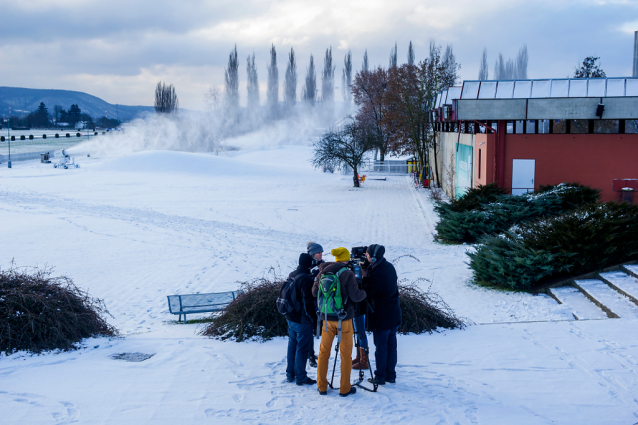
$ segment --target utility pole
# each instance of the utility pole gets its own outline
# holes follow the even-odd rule
[[[10,143],[11,139],[10,135],[11,115],[12,110],[10,106],[9,108],[9,120],[7,128],[8,132],[8,150],[9,148],[8,155],[8,168],[12,168],[10,150]]]
[[[638,77],[638,31],[635,31],[634,36],[635,34],[634,46],[633,67],[633,77]]]

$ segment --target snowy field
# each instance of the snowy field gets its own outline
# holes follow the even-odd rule
[[[352,188],[351,176],[319,173],[310,166],[311,149],[300,145],[235,152],[231,157],[166,151],[143,152],[121,157],[77,156],[82,168],[63,170],[33,161],[13,163],[13,169],[0,168],[0,266],[55,266],[55,274],[65,274],[93,296],[103,298],[124,338],[88,340],[80,351],[31,356],[20,353],[0,359],[0,424],[96,424],[323,423],[337,421],[347,423],[497,424],[633,424],[638,422],[638,349],[635,318],[574,321],[572,311],[547,296],[491,291],[471,285],[466,246],[441,245],[432,241],[436,219],[427,190],[415,190],[406,176],[389,176],[387,181],[368,180],[361,189]],[[396,264],[401,279],[426,278],[456,313],[475,323],[465,330],[444,331],[438,334],[399,336],[398,384],[382,386],[377,394],[360,392],[343,400],[330,390],[328,398],[317,395],[316,387],[299,387],[285,382],[286,338],[263,343],[222,342],[197,336],[195,324],[177,325],[167,309],[166,295],[237,289],[237,282],[265,275],[271,266],[284,275],[293,269],[298,255],[312,239],[327,249],[381,243],[390,260],[409,253],[418,259],[402,258]],[[109,356],[131,352],[155,354],[139,364],[113,359]]]

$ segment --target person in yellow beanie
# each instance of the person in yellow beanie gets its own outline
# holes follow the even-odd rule
[[[340,247],[330,251],[335,258],[336,262],[328,262],[321,264],[312,289],[312,295],[318,298],[320,320],[323,319],[321,340],[317,365],[317,380],[318,390],[321,395],[327,395],[328,382],[327,377],[330,353],[335,336],[340,336],[339,346],[341,361],[340,396],[344,397],[356,393],[356,388],[350,384],[352,365],[351,357],[353,346],[353,331],[354,304],[366,299],[366,292],[359,289],[354,273],[347,267],[347,263],[350,259],[350,253],[346,248]],[[333,286],[329,292],[325,285],[331,281]],[[336,282],[340,291],[332,290]],[[335,306],[341,305],[340,310]],[[340,298],[338,303],[335,301]]]
[[[340,262],[348,262],[350,259],[350,253],[347,248],[343,247],[339,247],[331,250],[331,254],[335,257],[335,261]]]

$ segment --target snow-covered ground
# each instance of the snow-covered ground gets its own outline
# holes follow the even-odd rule
[[[582,424],[630,424],[638,422],[638,354],[635,318],[574,321],[571,311],[548,296],[492,291],[471,285],[465,246],[440,245],[432,240],[436,217],[427,191],[414,189],[406,176],[389,176],[387,181],[367,180],[362,189],[352,188],[350,175],[319,173],[309,165],[310,148],[302,145],[234,152],[231,157],[167,151],[142,152],[122,157],[77,157],[80,169],[60,170],[35,162],[14,162],[12,170],[0,167],[0,266],[53,266],[57,273],[72,277],[77,285],[104,300],[124,338],[89,340],[81,351],[30,356],[20,353],[0,358],[0,423],[189,423],[323,423],[330,421],[385,423]],[[395,263],[401,279],[425,278],[458,314],[476,323],[465,330],[446,331],[439,334],[399,336],[398,384],[381,387],[378,393],[360,393],[342,400],[331,391],[328,398],[318,396],[315,387],[299,387],[285,383],[285,338],[263,343],[222,342],[197,336],[197,325],[178,325],[168,312],[166,296],[178,293],[213,292],[236,289],[237,282],[265,275],[270,267],[287,274],[310,239],[321,243],[328,252],[333,247],[384,244],[389,260],[409,253],[420,261],[405,257]],[[145,362],[133,363],[111,359],[110,355],[126,352],[156,354]]]

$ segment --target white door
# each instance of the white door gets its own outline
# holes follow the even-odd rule
[[[534,192],[535,166],[535,160],[521,159],[513,159],[512,178],[512,195],[518,195],[530,192]]]

